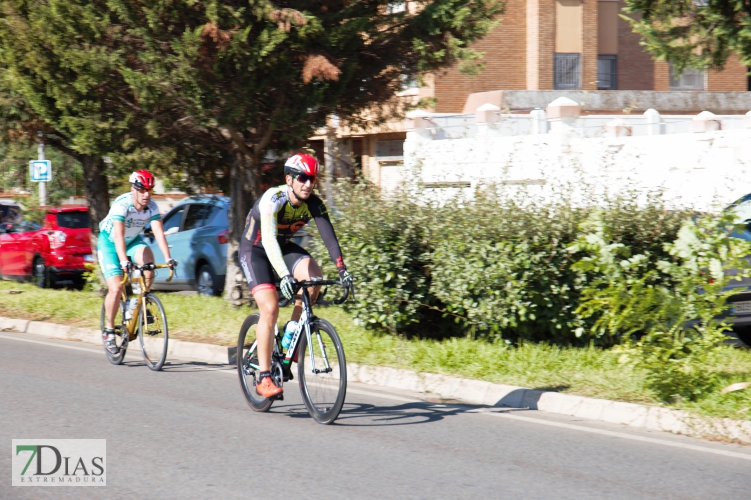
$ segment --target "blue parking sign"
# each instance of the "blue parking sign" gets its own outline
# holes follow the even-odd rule
[[[31,182],[47,182],[51,181],[51,161],[47,160],[30,160]]]

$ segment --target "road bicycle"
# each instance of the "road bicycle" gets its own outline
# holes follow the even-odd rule
[[[312,279],[297,282],[295,293],[301,289],[303,310],[289,346],[285,352],[281,343],[282,335],[276,325],[274,333],[275,338],[271,362],[271,375],[279,388],[285,382],[293,379],[291,363],[296,361],[301,395],[308,412],[320,424],[330,424],[338,417],[345,400],[347,380],[346,361],[341,341],[334,327],[327,321],[313,315],[308,287],[335,285],[343,285],[339,280]],[[266,398],[257,393],[256,383],[260,370],[257,353],[256,330],[260,315],[254,312],[246,318],[241,328],[238,339],[236,362],[241,389],[249,405],[253,410],[261,412],[268,411],[275,399],[283,400],[283,394],[272,398]],[[343,296],[332,303],[342,304],[353,290],[345,286]]]
[[[152,294],[146,284],[143,271],[153,271],[160,269],[169,268],[170,265],[147,263],[141,266],[134,266],[132,271],[139,271],[137,279],[132,277],[131,273],[126,274],[121,282],[122,286],[120,305],[114,321],[115,339],[118,350],[115,354],[104,348],[107,358],[112,364],[119,365],[123,362],[129,343],[139,337],[143,358],[150,370],[160,371],[166,359],[168,343],[168,329],[166,315],[162,304],[156,295]],[[127,284],[138,292],[135,308],[129,310],[126,289]],[[106,319],[105,305],[103,303],[101,315],[101,327],[104,331]],[[173,279],[174,269],[170,269],[170,274],[167,283]]]

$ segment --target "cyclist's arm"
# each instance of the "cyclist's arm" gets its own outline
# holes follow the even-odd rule
[[[111,237],[114,243],[119,262],[125,262],[127,259],[127,253],[125,241],[125,226],[123,221],[119,220],[112,220],[112,230]]]
[[[263,196],[259,204],[259,208],[261,223],[261,241],[264,249],[270,262],[280,278],[285,276],[291,274],[286,266],[281,249],[278,242],[277,216],[285,201],[283,197],[274,195],[278,194],[272,191],[268,191]]]
[[[157,243],[164,256],[165,262],[168,262],[171,258],[168,244],[165,235],[163,228],[162,220],[161,219],[157,220],[151,220],[151,228]]]
[[[317,227],[318,231],[322,238],[330,256],[340,274],[346,270],[340,246],[333,227],[324,204],[321,201],[320,204],[310,206],[311,212]]]

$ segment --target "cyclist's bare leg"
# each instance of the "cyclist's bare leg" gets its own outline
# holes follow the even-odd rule
[[[297,263],[292,273],[297,281],[307,281],[313,278],[322,278],[322,271],[320,267],[313,258],[306,258]],[[291,320],[298,321],[302,312],[302,300],[300,299],[295,301],[295,306],[292,313]],[[320,287],[308,287],[308,291],[310,295],[311,304],[314,304],[320,291]]]
[[[114,321],[119,305],[122,287],[121,283],[123,276],[117,275],[106,279],[106,283],[108,288],[108,292],[105,298],[105,310],[106,314],[105,323],[105,327],[110,329],[114,328]]]
[[[256,337],[258,344],[257,349],[260,372],[270,371],[271,363],[271,358],[274,342],[273,338],[274,332],[274,328],[277,323],[279,310],[278,303],[278,295],[275,288],[267,288],[256,291],[253,297],[259,307],[260,317],[256,332]]]
[[[136,251],[135,258],[135,262],[140,266],[146,263],[154,263],[154,256],[152,250],[148,247],[141,247]],[[143,273],[147,289],[150,290],[152,284],[154,279],[154,271],[143,271]]]

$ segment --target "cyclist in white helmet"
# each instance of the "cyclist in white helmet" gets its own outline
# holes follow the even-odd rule
[[[108,288],[108,292],[105,301],[105,326],[102,332],[104,346],[112,353],[116,353],[118,349],[115,342],[114,323],[121,293],[121,277],[131,269],[132,261],[140,265],[154,261],[153,253],[141,238],[140,234],[145,225],[150,223],[156,240],[168,264],[173,268],[178,264],[172,259],[163,229],[161,217],[157,205],[151,198],[151,192],[155,184],[155,180],[152,174],[144,169],[132,173],[129,179],[131,186],[130,192],[119,196],[114,202],[106,218],[99,223],[100,231],[97,248],[99,264]],[[144,271],[144,277],[149,286],[153,279],[154,271]]]

